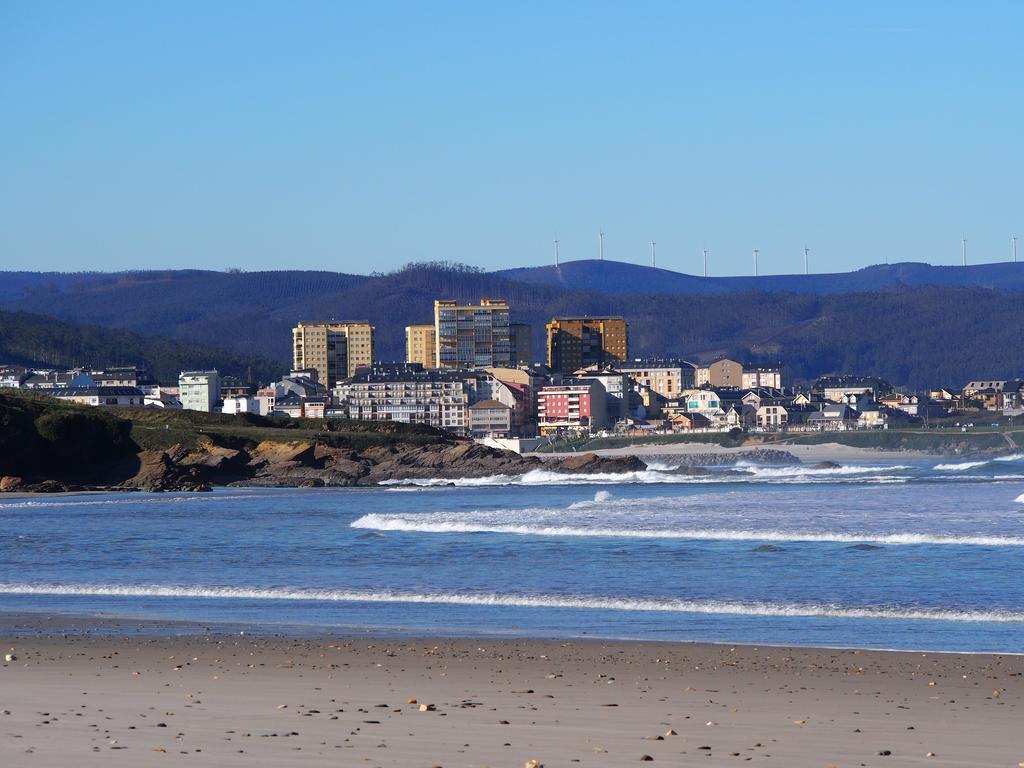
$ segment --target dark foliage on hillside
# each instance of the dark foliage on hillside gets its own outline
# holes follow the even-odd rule
[[[193,342],[141,335],[137,333],[91,325],[81,325],[29,313],[0,311],[0,362],[45,367],[69,368],[81,365],[138,365],[145,369],[157,380],[166,383],[176,382],[181,370],[217,367],[223,374],[235,375],[244,380],[251,366],[255,382],[266,381],[281,375],[290,362],[276,362],[256,354],[227,350]]]
[[[132,454],[138,449],[130,437],[131,423],[115,416],[104,409],[67,405],[45,395],[5,394],[0,390],[0,475],[21,475],[42,472],[52,477],[61,477],[71,473],[88,473],[90,469]]]
[[[291,328],[298,320],[365,319],[377,326],[377,357],[383,360],[403,359],[405,325],[432,321],[434,298],[452,298],[475,302],[482,297],[508,298],[513,307],[513,320],[532,324],[535,358],[544,360],[544,324],[557,314],[623,314],[629,321],[633,355],[659,354],[708,359],[722,353],[764,363],[784,362],[790,376],[806,381],[831,373],[873,373],[905,386],[960,385],[972,378],[1024,375],[1024,346],[1019,341],[1024,322],[1023,294],[998,288],[951,286],[891,286],[885,290],[830,294],[749,291],[719,295],[685,295],[666,293],[613,293],[515,281],[504,275],[444,264],[414,264],[393,273],[365,277],[311,273],[246,273],[172,272],[106,276],[106,282],[26,296],[7,304],[64,318],[228,347],[243,357],[256,353],[287,363],[290,357]],[[1020,268],[1024,265],[979,265]]]

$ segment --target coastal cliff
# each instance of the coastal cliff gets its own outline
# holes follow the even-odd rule
[[[517,476],[536,470],[581,474],[625,473],[646,470],[646,464],[633,456],[608,458],[586,453],[545,460],[483,446],[428,427],[384,422],[330,422],[138,409],[106,409],[65,404],[42,395],[0,394],[0,492],[51,492],[97,490],[199,491],[218,486],[293,487],[364,486],[389,481]]]
[[[453,480],[501,475],[519,476],[538,469],[566,473],[625,473],[647,469],[645,463],[632,456],[609,458],[586,454],[550,461],[545,461],[464,441],[445,444],[421,445],[396,444],[359,451],[299,441],[264,441],[250,449],[227,449],[212,444],[198,450],[186,450],[178,446],[168,451],[144,451],[139,454],[140,467],[137,473],[120,484],[121,488],[151,491],[186,490],[207,490],[215,486],[254,487],[330,487],[375,485],[383,482],[426,479]]]

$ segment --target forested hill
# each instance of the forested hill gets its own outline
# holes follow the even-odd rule
[[[122,330],[72,323],[29,313],[0,311],[0,363],[42,367],[70,368],[81,366],[140,365],[161,383],[176,383],[181,370],[217,368],[223,373],[237,376],[244,381],[250,366],[256,382],[278,378],[290,362],[276,362],[259,355],[217,348],[193,342],[146,336]]]
[[[806,381],[828,373],[872,373],[906,386],[961,385],[972,378],[1024,376],[1024,344],[1019,340],[1024,323],[1024,294],[997,288],[946,286],[893,286],[888,289],[826,295],[751,291],[709,296],[662,293],[615,293],[524,282],[463,267],[430,264],[412,265],[394,273],[369,277],[299,272],[268,273],[159,272],[104,276],[70,288],[56,285],[15,299],[0,300],[0,304],[73,321],[160,335],[235,351],[241,361],[256,353],[289,364],[292,326],[299,320],[367,319],[377,326],[377,356],[383,360],[400,360],[404,354],[404,326],[432,320],[435,297],[475,301],[484,296],[506,298],[513,304],[513,320],[533,325],[535,355],[542,360],[544,325],[553,315],[611,313],[624,315],[630,322],[631,351],[634,355],[663,354],[707,359],[721,353],[761,362],[784,362],[791,376]]]
[[[636,264],[603,260],[578,260],[555,265],[504,270],[498,274],[517,281],[615,293],[639,293],[656,292],[695,295],[717,295],[754,291],[777,293],[809,293],[819,295],[869,291],[886,291],[919,286],[978,287],[1024,291],[1024,262],[990,263],[964,266],[937,266],[921,263],[878,264],[851,272],[719,277],[706,277]]]

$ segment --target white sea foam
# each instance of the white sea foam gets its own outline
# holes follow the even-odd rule
[[[670,464],[660,461],[648,461],[646,462],[648,470],[657,471],[674,471],[680,467],[680,463]]]
[[[377,603],[430,604],[505,607],[524,607],[742,615],[768,617],[812,617],[1006,623],[1024,622],[1024,611],[980,611],[888,606],[846,606],[828,603],[743,602],[735,601],[530,594],[464,593],[410,593],[386,590],[375,591],[279,587],[266,588],[212,586],[82,584],[34,584],[2,583],[0,594],[111,597],[150,597]]]
[[[945,463],[935,465],[933,469],[936,471],[945,471],[958,472],[968,470],[974,468],[983,466],[989,462],[986,460],[982,460],[978,461],[971,461],[959,463]]]
[[[567,474],[541,469],[532,470],[520,476],[500,475],[470,478],[414,478],[382,481],[383,486],[415,486],[426,487],[441,486],[474,487],[516,485],[524,486],[618,484],[690,484],[767,482],[787,484],[831,482],[849,482],[880,483],[903,482],[910,478],[881,474],[910,468],[902,465],[896,465],[889,467],[861,467],[857,466],[822,469],[804,466],[784,467],[743,467],[743,473],[713,472],[701,475],[686,475],[660,469],[618,473]]]
[[[594,502],[600,503],[608,501],[614,497],[611,492],[602,490],[596,492],[594,498]]]
[[[824,468],[816,468],[812,466],[798,466],[765,467],[761,466],[746,466],[742,468],[760,478],[817,477],[836,477],[858,475],[876,474],[911,469],[904,465],[880,466],[860,466],[854,465]]]
[[[455,516],[380,514],[373,513],[361,517],[349,524],[354,528],[387,531],[444,534],[453,533],[494,533],[554,537],[587,537],[737,541],[852,543],[871,543],[901,545],[1024,546],[1024,537],[1005,536],[949,535],[930,533],[818,532],[814,531],[756,530],[700,528],[655,529],[543,524],[512,524],[479,519],[451,519]]]
[[[52,508],[129,505],[154,504],[172,504],[196,502],[231,501],[261,497],[257,494],[231,494],[223,493],[207,494],[173,495],[139,494],[131,493],[115,499],[71,499],[63,497],[41,500],[27,500],[0,503],[0,510],[24,508]]]
[[[994,458],[993,461],[1002,462],[1011,462],[1024,461],[1024,453],[1016,453],[1018,454],[1013,454]]]
[[[1020,494],[1014,501],[1017,503],[1024,503],[1024,494]]]
[[[552,608],[727,614],[759,616],[814,616],[844,618],[892,618],[915,621],[1013,623],[1024,623],[1024,611],[1002,610],[961,610],[888,606],[849,606],[827,603],[744,602],[725,600],[681,600],[669,598],[635,598],[565,595],[440,592],[416,593],[385,590],[375,591],[273,587],[269,588],[155,585],[54,584],[0,584],[0,594],[102,597],[163,597],[250,600],[296,600],[326,602],[413,603],[507,607]]]

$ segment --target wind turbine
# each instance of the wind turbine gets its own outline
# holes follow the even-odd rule
[[[704,269],[703,272],[705,279],[708,275],[708,249],[704,247],[703,252],[703,265]]]
[[[758,276],[758,257],[759,251],[757,248],[753,248],[754,276]]]
[[[967,240],[965,236],[961,240],[962,250],[962,265],[967,267]]]
[[[1017,263],[1017,238],[1016,234],[1011,236],[1012,250],[1012,259],[1013,263]]]
[[[809,249],[805,246],[803,250],[804,262],[804,273],[805,275],[809,274],[808,267],[808,257]]]
[[[651,259],[652,267],[656,267],[656,242],[653,240],[650,241],[651,253]]]
[[[554,247],[555,263],[556,268],[560,267],[559,266],[559,242],[560,242],[557,238],[553,240]]]
[[[604,249],[604,235],[603,231],[599,230],[599,236],[598,234],[599,242],[599,260],[603,261]]]

